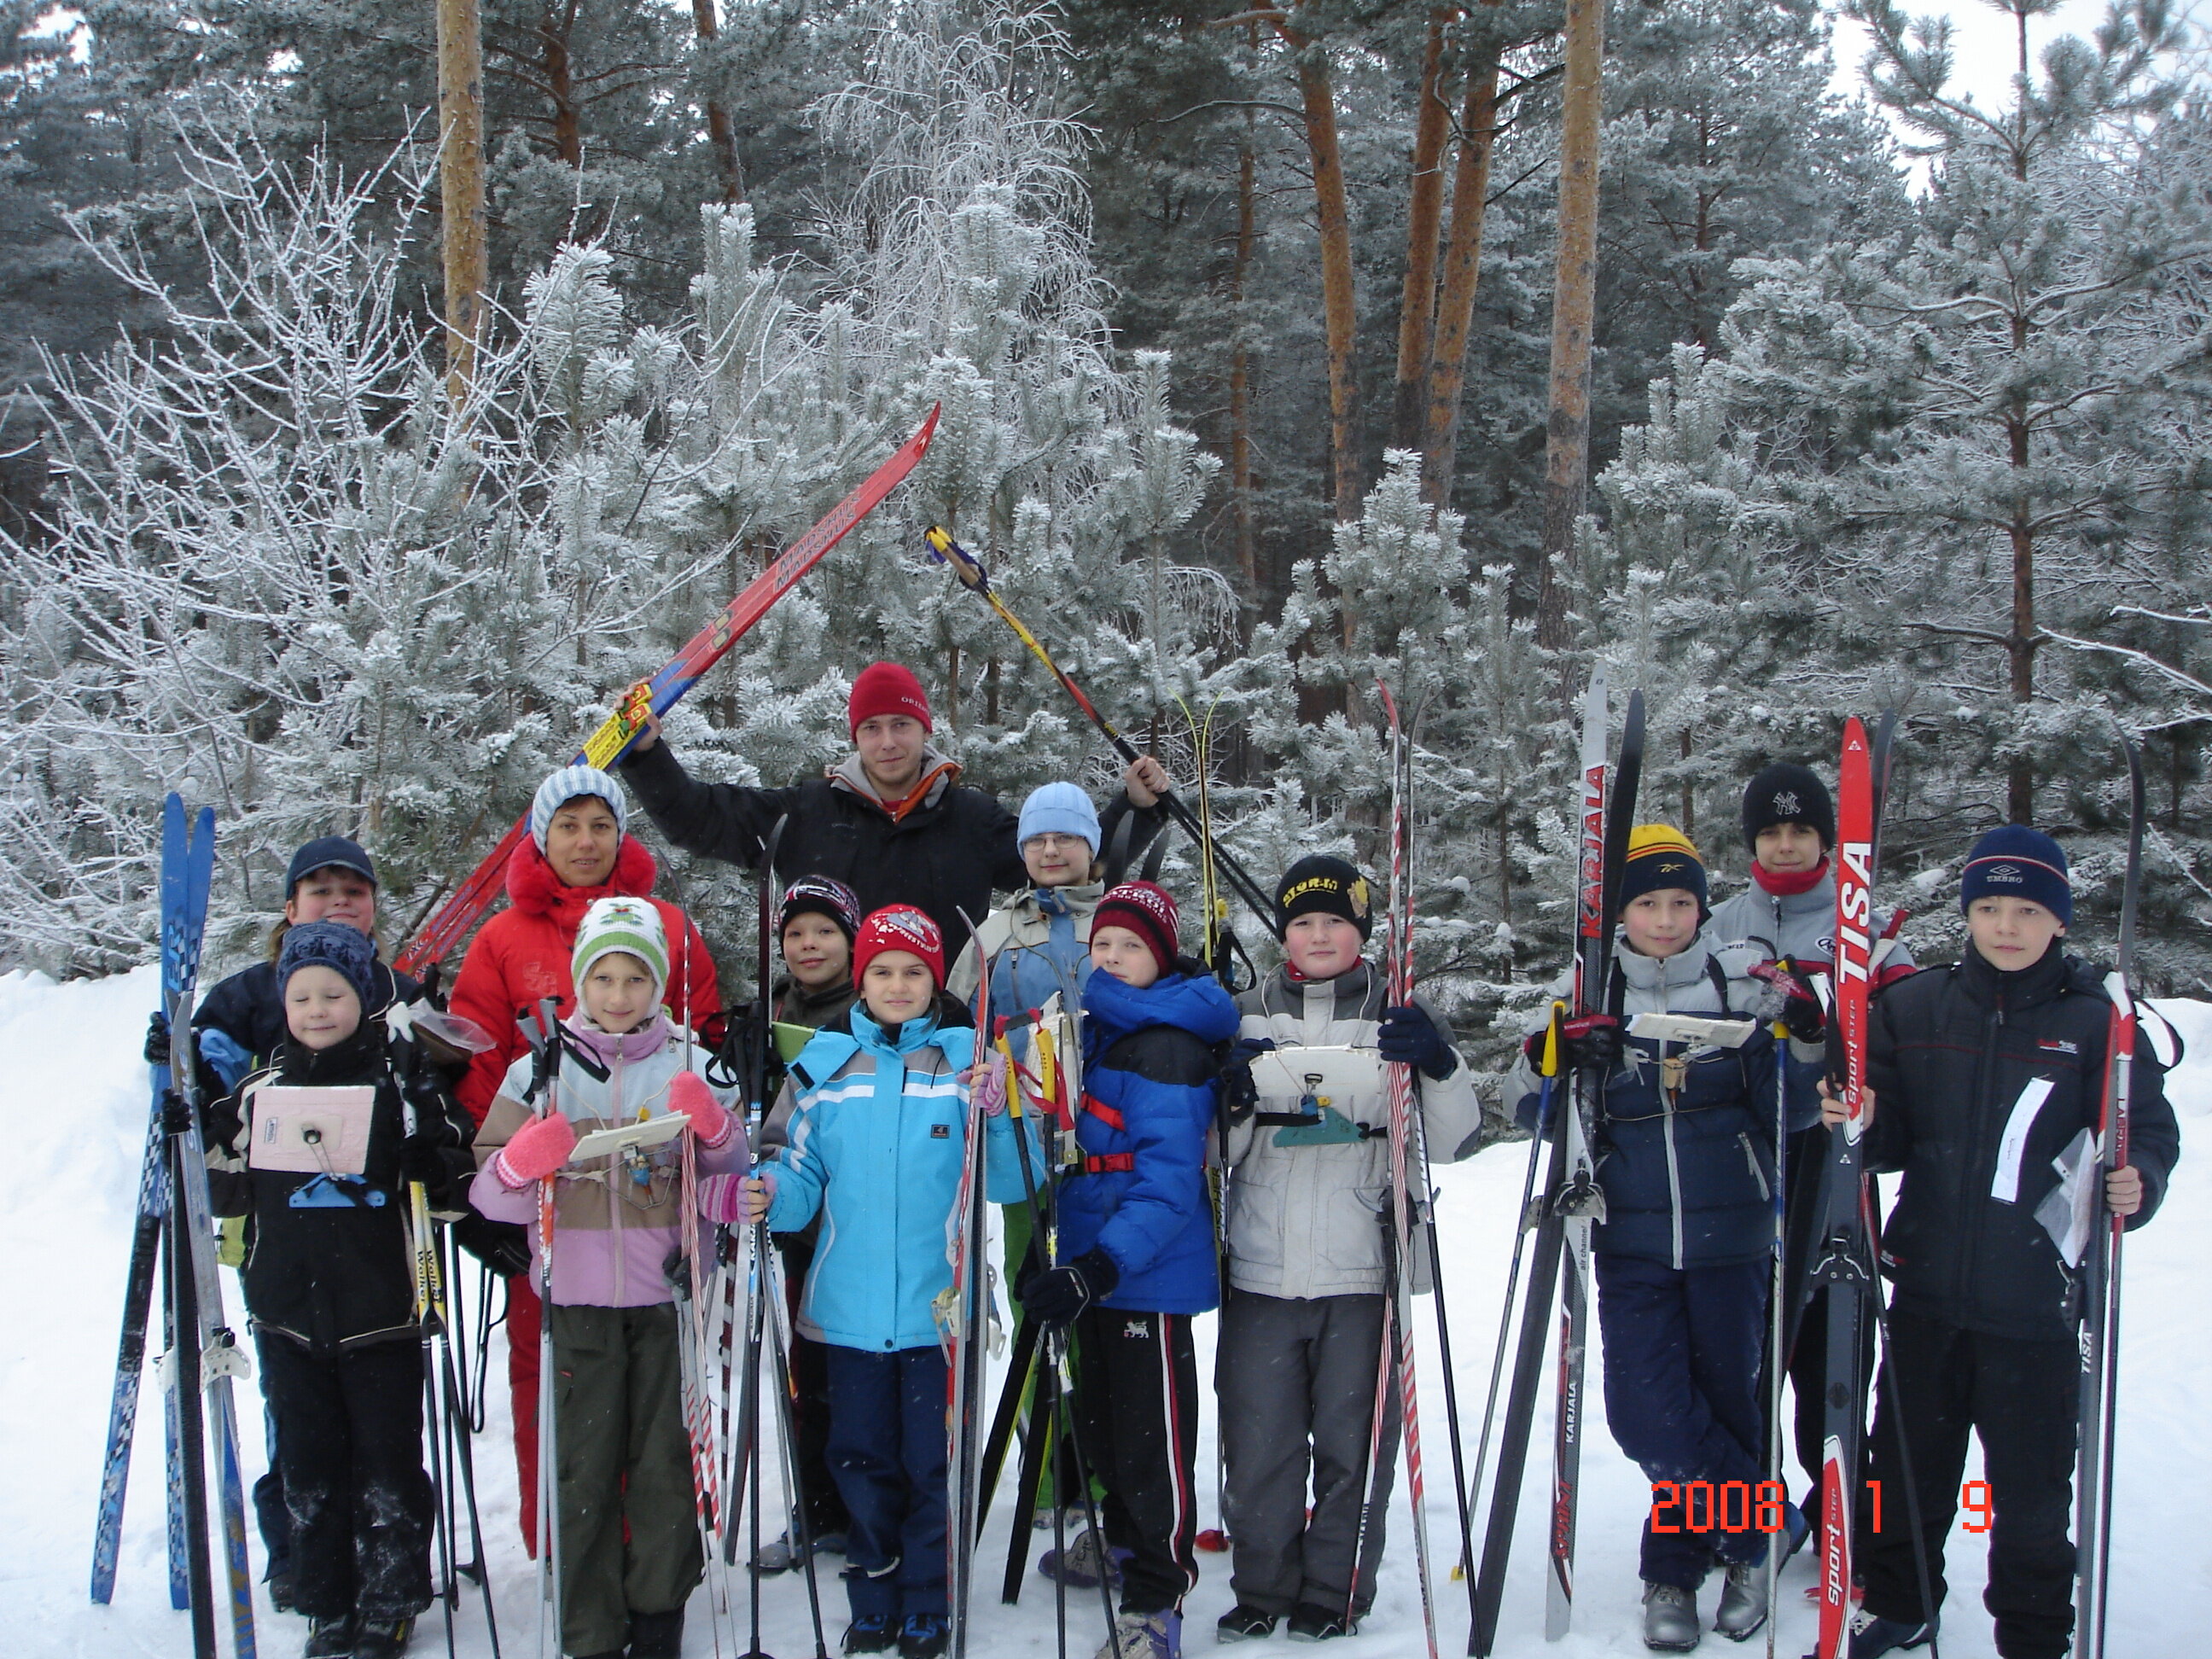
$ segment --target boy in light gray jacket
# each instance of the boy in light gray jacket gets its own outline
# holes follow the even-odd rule
[[[1445,1021],[1425,1006],[1389,1006],[1383,971],[1363,956],[1374,911],[1372,884],[1345,860],[1318,854],[1296,862],[1278,884],[1277,903],[1289,962],[1239,998],[1240,1039],[1224,1079],[1230,1104],[1222,1152],[1226,1187],[1226,1281],[1216,1362],[1236,1605],[1217,1627],[1224,1642],[1267,1637],[1286,1614],[1291,1636],[1311,1641],[1347,1634],[1372,1601],[1399,1425],[1395,1390],[1384,1390],[1380,1449],[1369,1467],[1385,1297],[1390,1289],[1387,1060],[1415,1066],[1421,1128],[1431,1161],[1453,1162],[1478,1143],[1481,1106]],[[1352,1048],[1328,1063],[1361,1075],[1328,1099],[1259,1087],[1253,1065],[1262,1054],[1304,1047]],[[1359,1516],[1371,1488],[1374,1505],[1362,1547]],[[1416,1239],[1417,1273],[1427,1246]]]

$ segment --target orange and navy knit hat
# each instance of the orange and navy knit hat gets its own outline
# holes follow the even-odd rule
[[[1666,823],[1644,823],[1632,828],[1618,902],[1623,909],[1633,900],[1649,892],[1677,888],[1692,892],[1698,900],[1701,921],[1709,913],[1709,884],[1698,849],[1683,831]]]
[[[1173,897],[1164,889],[1151,882],[1137,881],[1117,885],[1103,895],[1091,917],[1091,935],[1108,927],[1122,927],[1138,935],[1154,956],[1163,975],[1176,972],[1180,928],[1179,909]]]
[[[890,906],[873,912],[861,922],[853,946],[853,981],[859,986],[872,959],[887,951],[903,951],[920,957],[929,968],[935,985],[942,988],[945,972],[943,934],[935,922],[922,911],[908,906]]]

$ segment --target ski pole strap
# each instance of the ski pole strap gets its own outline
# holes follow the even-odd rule
[[[1099,1100],[1087,1091],[1082,1097],[1082,1112],[1095,1117],[1109,1127],[1117,1131],[1122,1130],[1125,1127],[1123,1115],[1117,1109]]]
[[[1122,1152],[1102,1155],[1085,1155],[1081,1160],[1079,1167],[1070,1170],[1069,1176],[1128,1172],[1133,1170],[1135,1161],[1133,1153]]]

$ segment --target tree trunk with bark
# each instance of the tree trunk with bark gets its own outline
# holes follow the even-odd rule
[[[476,356],[482,341],[488,268],[486,234],[483,51],[478,0],[439,0],[436,12],[441,139],[440,166],[442,271],[445,301],[448,398],[456,405],[465,404],[472,384]]]
[[[1431,12],[1425,43],[1410,167],[1407,240],[1392,410],[1392,442],[1396,448],[1411,449],[1420,446],[1425,423],[1426,385],[1433,346],[1437,265],[1444,195],[1444,152],[1449,137],[1450,112],[1445,101],[1443,64],[1446,29],[1455,13],[1441,9]]]
[[[1479,275],[1492,161],[1497,130],[1498,56],[1492,48],[1469,69],[1462,106],[1461,143],[1456,163],[1427,392],[1426,416],[1422,437],[1424,500],[1434,507],[1449,505],[1455,468],[1456,436]]]
[[[722,182],[722,201],[734,204],[744,199],[744,181],[737,155],[732,127],[727,110],[719,100],[710,95],[704,100],[709,140]],[[696,31],[702,45],[711,44],[718,35],[717,0],[691,0]]]

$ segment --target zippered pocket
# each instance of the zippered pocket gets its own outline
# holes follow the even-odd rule
[[[1755,1149],[1747,1134],[1740,1132],[1737,1138],[1743,1150],[1747,1164],[1762,1200],[1771,1200],[1771,1189],[1765,1174],[1757,1158]]]

